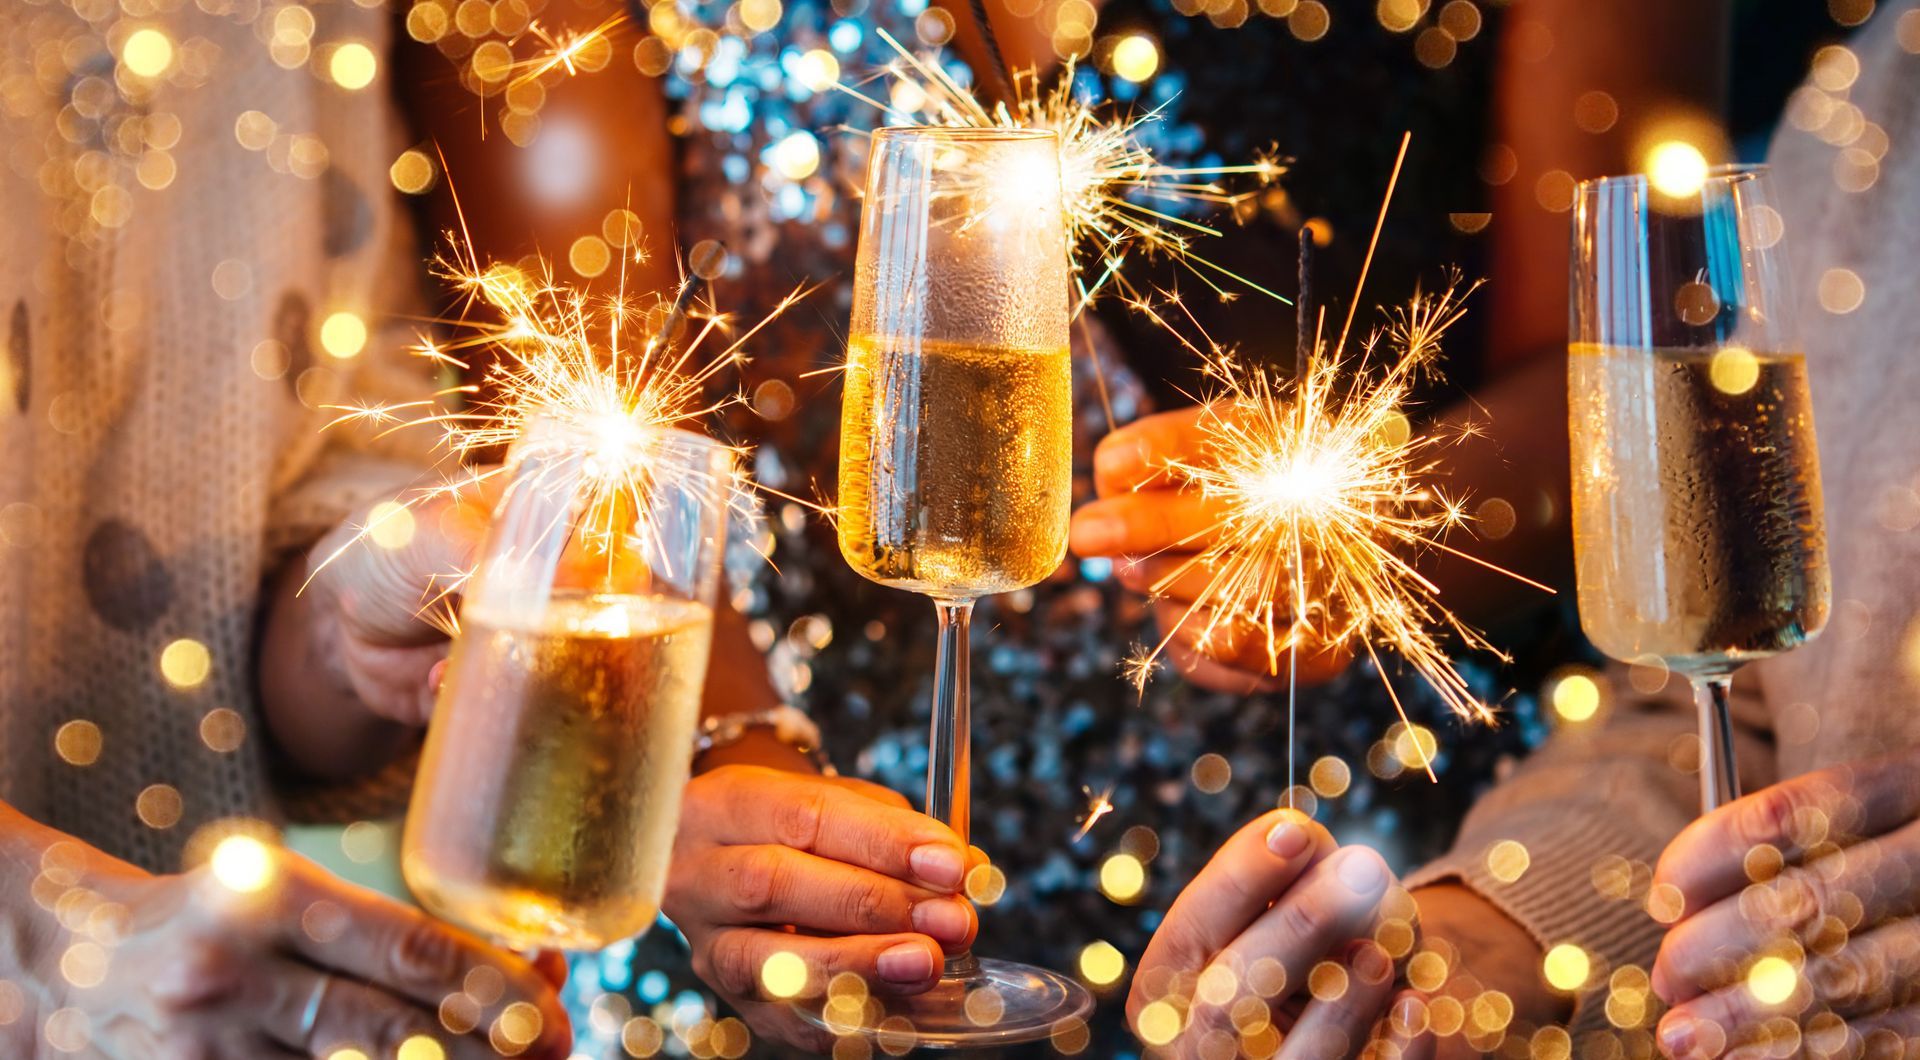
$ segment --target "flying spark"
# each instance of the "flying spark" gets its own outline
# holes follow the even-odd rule
[[[1077,842],[1090,834],[1097,822],[1103,817],[1117,809],[1111,801],[1111,796],[1114,790],[1112,784],[1097,794],[1089,787],[1083,785],[1083,793],[1088,799],[1088,808],[1073,841]]]

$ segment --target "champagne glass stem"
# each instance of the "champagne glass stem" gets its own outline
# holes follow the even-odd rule
[[[970,844],[970,742],[969,632],[973,600],[935,600],[938,634],[926,807],[929,815],[948,825],[965,845]],[[966,977],[977,973],[979,966],[969,950],[946,958],[945,976]]]
[[[1738,777],[1729,700],[1731,676],[1697,679],[1694,683],[1699,710],[1702,753],[1700,764],[1701,804],[1703,814],[1739,798],[1741,793]]]

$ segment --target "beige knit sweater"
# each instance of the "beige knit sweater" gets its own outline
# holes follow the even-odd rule
[[[1792,290],[1810,368],[1827,515],[1835,608],[1830,625],[1816,641],[1796,652],[1744,668],[1735,678],[1738,718],[1749,731],[1740,751],[1745,791],[1818,768],[1920,744],[1920,383],[1920,53],[1920,35],[1896,23],[1920,5],[1910,0],[1883,7],[1850,43],[1863,71],[1843,97],[1884,130],[1888,147],[1867,190],[1843,191],[1836,176],[1854,178],[1861,159],[1785,122],[1770,151],[1794,270]],[[1565,727],[1472,810],[1450,855],[1412,877],[1415,884],[1456,876],[1508,911],[1543,943],[1574,942],[1605,959],[1606,965],[1651,967],[1661,930],[1641,909],[1646,874],[1666,844],[1698,811],[1697,777],[1679,768],[1697,724],[1684,683],[1676,677],[1659,697],[1637,697],[1625,680],[1616,680],[1609,714],[1597,722]],[[1502,839],[1518,839],[1531,853],[1531,866],[1517,882],[1501,883],[1487,870],[1486,852]],[[1605,1028],[1605,975],[1578,1006],[1579,1029]],[[1640,866],[1626,898],[1609,897],[1620,865],[1613,858]],[[1849,270],[1864,286],[1864,299],[1851,308],[1844,275],[1829,270]]]
[[[352,509],[415,478],[423,454],[374,450],[349,433],[320,431],[347,395],[421,395],[430,381],[401,350],[414,328],[420,262],[386,172],[401,145],[383,77],[357,92],[330,83],[307,64],[287,70],[273,61],[263,28],[245,21],[258,4],[204,0],[134,20],[173,41],[169,66],[151,80],[116,67],[114,52],[130,27],[115,4],[75,4],[100,18],[93,26],[60,4],[0,3],[0,506],[0,797],[35,818],[153,870],[175,870],[195,829],[229,815],[277,816],[255,696],[255,648],[263,583],[288,558]],[[384,58],[391,15],[383,6],[316,4],[313,47],[356,39]],[[369,322],[366,346],[349,359],[323,352],[321,324],[338,311]],[[181,688],[162,676],[162,651],[183,638],[207,648],[212,666]],[[172,655],[176,678],[196,677],[193,648]]]

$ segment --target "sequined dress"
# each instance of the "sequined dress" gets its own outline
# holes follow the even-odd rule
[[[1164,673],[1139,696],[1118,671],[1131,646],[1156,636],[1143,601],[1114,584],[1106,561],[1071,561],[1044,585],[980,602],[974,622],[974,838],[1007,874],[1006,895],[983,914],[978,952],[1073,970],[1083,947],[1104,939],[1135,960],[1177,890],[1233,828],[1274,805],[1288,784],[1284,698],[1207,695]],[[879,124],[874,108],[846,94],[808,92],[794,76],[814,50],[825,50],[850,82],[877,71],[893,54],[875,29],[911,42],[924,0],[789,2],[778,30],[747,40],[726,37],[701,73],[678,68],[668,82],[684,119],[683,239],[719,239],[732,254],[718,291],[727,304],[752,314],[805,280],[832,281],[781,321],[745,370],[750,403],[727,426],[755,448],[758,479],[797,496],[834,488],[840,387],[830,369],[841,360],[866,139],[859,132]],[[765,530],[774,565],[749,557],[741,603],[781,691],[814,714],[841,769],[915,795],[924,790],[934,644],[933,610],[925,599],[864,581],[842,561],[831,528],[797,504],[773,504]],[[1426,71],[1406,55],[1388,62],[1370,25],[1332,54],[1316,54],[1271,20],[1228,33],[1154,4],[1113,4],[1106,16],[1121,25],[1149,21],[1164,34],[1170,68],[1142,87],[1081,67],[1084,84],[1141,109],[1167,107],[1151,134],[1170,157],[1217,159],[1277,145],[1282,152],[1344,151],[1343,164],[1365,157],[1366,181],[1330,179],[1323,164],[1317,201],[1268,196],[1251,229],[1238,232],[1238,256],[1256,258],[1286,243],[1309,205],[1355,225],[1375,206],[1392,138],[1336,134],[1286,101],[1325,85],[1257,67],[1188,78],[1209,48],[1291,47],[1304,63],[1357,53],[1381,65],[1349,68],[1330,80],[1367,85],[1393,101],[1416,96]],[[1415,719],[1443,733],[1439,787],[1402,773],[1383,735],[1395,714],[1375,672],[1359,667],[1330,686],[1301,695],[1298,783],[1322,761],[1320,818],[1407,868],[1442,850],[1473,793],[1491,779],[1497,760],[1542,735],[1530,695],[1507,697],[1505,727],[1459,739],[1444,708],[1404,678],[1395,685]],[[723,1014],[689,971],[684,942],[664,927],[640,941],[579,962],[571,991],[587,1055],[616,1055],[625,1018],[642,1014],[671,1032]],[[1118,420],[1130,419],[1196,381],[1165,341],[1110,308],[1096,339]],[[1444,242],[1445,213],[1428,208],[1382,270],[1403,297],[1419,269],[1461,260],[1462,246]],[[1092,496],[1086,462],[1107,424],[1093,388],[1093,352],[1076,336],[1076,503]],[[1120,1058],[1140,1048],[1122,1024],[1120,992],[1103,992],[1084,1055]],[[1144,890],[1119,902],[1099,890],[1101,863],[1121,852],[1146,862]],[[1499,701],[1509,687],[1534,688],[1525,659],[1511,672],[1464,664],[1480,695]],[[1433,124],[1462,123],[1458,99],[1414,105]],[[1095,796],[1108,797],[1113,808],[1077,839]],[[1292,259],[1256,265],[1291,284]],[[1484,99],[1470,84],[1449,86],[1451,95]],[[1353,269],[1343,245],[1327,267]],[[1436,197],[1459,203],[1450,183]]]

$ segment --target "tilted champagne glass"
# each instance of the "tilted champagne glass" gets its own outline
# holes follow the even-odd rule
[[[402,872],[413,894],[434,914],[517,948],[597,949],[647,931],[658,913],[698,722],[710,644],[733,471],[732,450],[689,431],[635,425],[616,417],[594,424],[543,417],[509,451],[505,485],[463,603],[460,624],[419,767],[403,841]]]
[[[1574,533],[1582,626],[1597,646],[1617,660],[1666,666],[1689,677],[1700,702],[1702,812],[1740,796],[1728,699],[1732,673],[1743,663],[1793,649],[1819,633],[1829,616],[1830,585],[1819,471],[1806,368],[1787,293],[1782,224],[1764,167],[1727,167],[1711,171],[1697,188],[1661,188],[1642,175],[1593,180],[1578,187],[1573,223],[1569,384]]]
[[[931,596],[939,619],[927,810],[967,840],[970,833],[968,627],[975,599],[1040,583],[1064,560],[1071,491],[1072,400],[1069,352],[1069,262],[1056,136],[1047,130],[887,128],[872,141],[858,251],[843,404],[839,475],[839,543],[846,562],[869,580]],[[911,1021],[913,1041],[926,1047],[959,1047],[1037,1039],[1091,1009],[1091,997],[1072,979],[1041,969],[964,954],[949,959],[940,983],[926,994],[888,1003],[888,1013]],[[863,1029],[855,1011],[837,1021],[831,1004],[813,1016],[835,1030]]]

